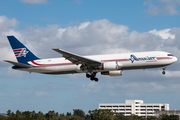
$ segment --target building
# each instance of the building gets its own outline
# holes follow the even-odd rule
[[[99,109],[109,109],[113,111],[115,113],[120,113],[125,115],[126,116],[130,116],[128,115],[134,114],[140,116],[155,116],[155,111],[162,111],[169,110],[169,104],[153,103],[143,103],[143,100],[126,100],[126,102],[124,103],[100,103],[99,105]]]

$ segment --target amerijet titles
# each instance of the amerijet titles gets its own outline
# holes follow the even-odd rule
[[[132,64],[134,61],[139,61],[152,60],[156,60],[156,57],[151,57],[145,56],[147,57],[138,58],[134,55],[130,55],[130,58],[127,60],[131,60]]]

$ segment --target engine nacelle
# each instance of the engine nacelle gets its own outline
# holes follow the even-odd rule
[[[105,70],[118,70],[118,66],[117,62],[113,61],[114,62],[104,62],[102,65],[102,69]]]
[[[101,72],[101,75],[105,75],[114,76],[122,76],[122,70],[118,70],[114,71],[111,71]]]

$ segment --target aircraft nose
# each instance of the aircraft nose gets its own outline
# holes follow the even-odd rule
[[[172,58],[174,59],[174,63],[175,62],[178,60],[177,57]]]

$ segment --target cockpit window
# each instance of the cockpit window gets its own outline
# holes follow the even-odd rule
[[[171,54],[167,54],[167,56],[174,56]]]

